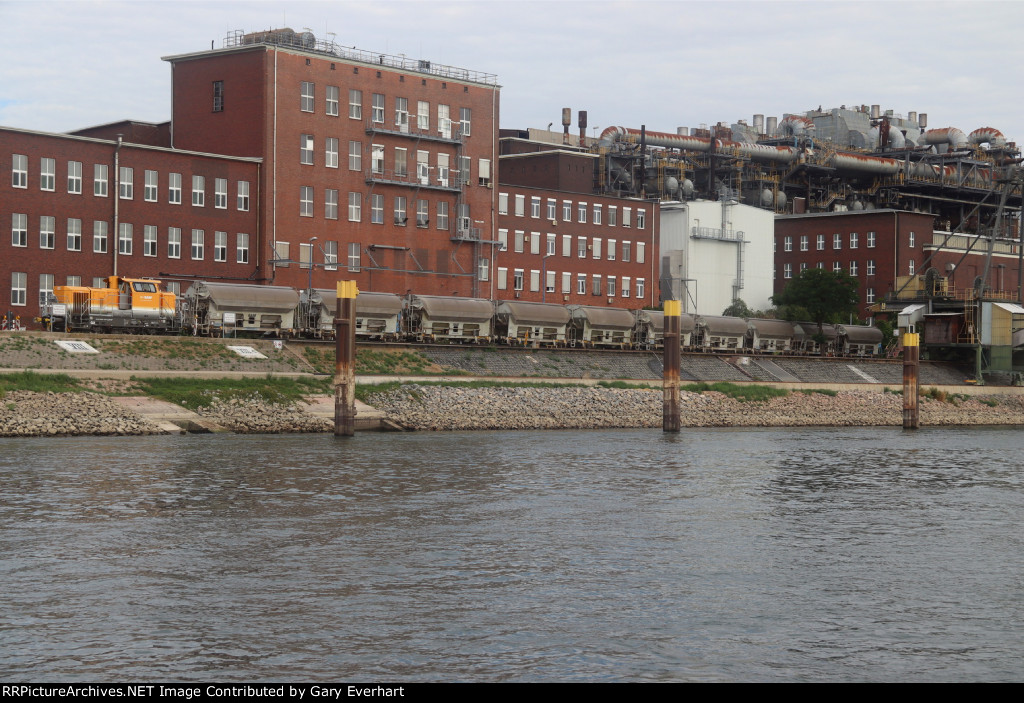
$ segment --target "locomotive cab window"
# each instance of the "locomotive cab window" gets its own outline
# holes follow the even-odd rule
[[[153,293],[157,292],[156,287],[154,283],[144,282],[133,282],[133,287],[136,292],[149,293]]]

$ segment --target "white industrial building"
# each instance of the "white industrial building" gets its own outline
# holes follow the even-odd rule
[[[773,264],[774,216],[772,211],[741,204],[735,200],[710,201],[698,200],[688,202],[662,201],[660,213],[661,297],[681,300],[683,312],[719,316],[736,298],[740,298],[752,309],[766,309],[771,307],[770,297],[773,293]]]

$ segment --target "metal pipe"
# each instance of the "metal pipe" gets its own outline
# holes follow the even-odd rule
[[[358,292],[355,281],[339,281],[337,285],[337,297],[335,321],[336,357],[334,383],[335,387],[335,417],[334,436],[353,436],[356,412],[355,402],[355,303]]]
[[[664,304],[664,322],[663,343],[664,347],[663,396],[663,431],[676,433],[680,431],[681,424],[680,407],[680,391],[679,387],[681,359],[681,302],[677,300],[666,300]]]
[[[919,368],[919,333],[905,333],[903,337],[903,353],[904,357],[903,372],[903,429],[918,429],[920,425],[918,401],[919,378],[918,374]]]

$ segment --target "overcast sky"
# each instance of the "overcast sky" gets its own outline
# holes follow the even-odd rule
[[[159,57],[219,47],[229,30],[251,31],[286,26],[371,51],[399,54],[495,74],[501,86],[501,127],[511,128],[558,126],[562,107],[588,110],[590,128],[620,125],[662,131],[737,120],[846,105],[878,104],[899,114],[915,111],[929,114],[929,128],[955,126],[967,133],[983,125],[1000,129],[1010,141],[1024,142],[1024,51],[1020,38],[1024,9],[1022,2],[715,2],[479,2],[362,0],[358,2],[233,2],[11,2],[0,0],[0,125],[59,132],[128,118],[159,123],[170,118],[170,66]]]

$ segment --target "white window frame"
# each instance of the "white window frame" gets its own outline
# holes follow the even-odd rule
[[[236,206],[238,211],[246,212],[249,211],[250,203],[250,185],[248,181],[237,181],[237,199]]]
[[[40,190],[44,191],[55,192],[55,184],[56,162],[54,158],[46,157],[40,158]]]
[[[68,161],[68,184],[67,186],[69,194],[82,194],[82,186],[83,180],[82,173],[83,163],[78,161]]]
[[[241,264],[249,264],[249,233],[236,233],[236,263]]]
[[[325,113],[329,116],[339,116],[340,90],[338,86],[327,85],[325,93]]]
[[[109,189],[108,191],[109,179],[108,166],[105,164],[94,164],[94,173],[93,177],[94,193],[94,197],[108,197]]]
[[[348,221],[353,222],[361,222],[361,192],[348,192]]]
[[[225,178],[215,178],[215,209],[227,209],[228,205],[228,180]]]
[[[339,162],[339,139],[335,137],[327,137],[325,140],[325,149],[324,164],[326,168],[332,168],[337,169]]]
[[[156,257],[158,250],[158,228],[154,225],[144,225],[144,242],[143,253],[144,257]]]
[[[93,221],[93,253],[104,254],[108,253],[109,228],[109,224],[105,221]]]
[[[55,217],[51,216],[40,216],[39,221],[40,221],[39,238],[40,249],[46,249],[50,250],[55,249]]]
[[[175,227],[168,227],[168,233],[167,256],[168,259],[181,259],[181,228]]]
[[[192,175],[192,203],[193,207],[205,207],[205,177],[200,175]]]
[[[338,220],[339,192],[337,189],[325,189],[325,219],[334,220]]]
[[[227,262],[227,232],[221,231],[215,231],[214,250],[214,262]]]
[[[27,189],[28,177],[28,159],[27,155],[17,154],[12,154],[12,188]]]
[[[67,218],[67,230],[66,245],[68,251],[80,252],[82,244],[82,223],[81,219],[75,218]]]
[[[205,232],[201,229],[192,229],[191,234],[191,246],[190,251],[192,260],[200,261],[205,259]]]
[[[119,168],[119,198],[123,200],[133,200],[133,172],[135,170],[131,167],[125,167],[123,166]]]
[[[315,110],[315,82],[302,81],[300,91],[300,111],[311,113]]]
[[[118,229],[118,255],[131,256],[133,253],[133,225],[130,223],[120,222]]]
[[[144,202],[158,202],[158,186],[159,178],[157,170],[146,170],[144,173]]]

